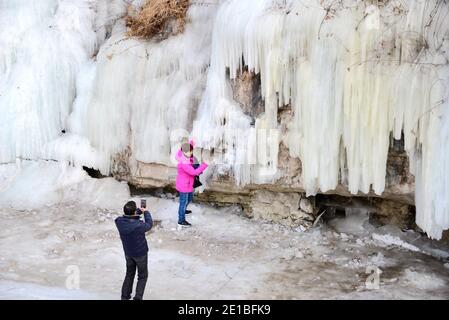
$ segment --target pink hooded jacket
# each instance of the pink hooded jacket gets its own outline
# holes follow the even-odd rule
[[[184,193],[193,192],[194,177],[202,173],[208,166],[206,163],[203,163],[196,169],[193,168],[191,159],[186,158],[180,149],[177,153],[175,157],[178,162],[177,169],[178,167],[178,172],[176,180],[176,187],[177,191]],[[194,147],[194,142],[192,139],[189,143]]]

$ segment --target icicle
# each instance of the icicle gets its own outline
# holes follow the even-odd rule
[[[86,0],[74,1],[64,1],[48,0],[36,1],[12,0],[0,2],[0,108],[2,115],[0,119],[0,163],[9,163],[18,158],[33,159],[45,158],[49,156],[43,152],[46,145],[60,136],[62,131],[67,129],[67,120],[71,111],[76,92],[76,79],[82,65],[91,58],[104,36],[95,33],[100,24],[105,28],[108,24],[96,15],[101,13],[102,8],[106,10],[105,0],[97,1]],[[113,2],[107,1],[113,8],[117,5]],[[111,13],[110,7],[107,12]]]
[[[435,141],[439,134],[437,120],[426,114],[433,104],[443,96],[431,88],[438,78],[438,67],[447,63],[448,56],[442,57],[443,47],[447,46],[448,20],[444,18],[449,8],[438,5],[437,1],[408,1],[405,8],[403,3],[392,1],[380,8],[374,5],[366,6],[362,3],[351,7],[345,2],[337,3],[330,1],[243,1],[231,0],[222,4],[218,11],[213,34],[212,56],[206,89],[194,129],[196,134],[211,127],[215,128],[214,138],[206,137],[200,141],[203,147],[212,148],[222,146],[226,151],[225,161],[239,184],[260,183],[261,168],[269,162],[245,166],[246,173],[242,174],[242,167],[236,168],[236,159],[244,159],[243,155],[235,156],[246,149],[235,144],[236,136],[225,132],[230,130],[277,129],[277,110],[279,106],[290,103],[294,112],[293,121],[289,124],[288,140],[290,155],[301,159],[304,189],[308,195],[335,189],[339,183],[346,183],[350,192],[356,194],[374,192],[380,195],[384,190],[390,134],[399,140],[404,132],[405,144],[412,172],[416,169],[419,183],[426,184],[431,175],[430,162],[438,158]],[[241,71],[243,62],[252,72],[260,73],[262,94],[265,104],[265,113],[257,118],[254,125],[241,122],[246,117],[232,97],[229,81]],[[429,185],[417,187],[418,223],[433,237],[441,237],[441,227],[447,222],[448,211],[433,208],[437,196],[430,193]],[[446,184],[435,174],[441,192],[448,197]],[[257,139],[257,153],[264,153],[266,146],[262,143]],[[270,154],[271,161],[277,158],[274,154]]]
[[[180,141],[171,140],[179,132],[188,132],[195,115],[196,105],[200,99],[205,82],[207,68],[210,61],[210,31],[216,7],[212,6],[191,6],[188,12],[190,22],[183,33],[160,42],[152,42],[126,38],[126,29],[123,23],[116,25],[111,37],[102,47],[97,58],[97,67],[93,90],[86,116],[88,136],[94,146],[111,157],[130,146],[134,159],[146,163],[157,163],[172,165],[171,153],[176,152],[172,146]]]

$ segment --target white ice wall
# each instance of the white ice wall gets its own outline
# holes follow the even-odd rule
[[[171,165],[175,163],[169,158],[178,141],[177,137],[183,134],[188,135],[195,115],[195,109],[204,88],[207,68],[210,60],[210,39],[214,13],[217,8],[216,1],[209,1],[207,6],[193,4],[188,11],[188,18],[191,23],[187,24],[184,32],[161,42],[128,39],[125,34],[126,28],[123,22],[117,24],[114,29],[112,35],[102,47],[97,57],[96,73],[91,93],[92,97],[88,104],[86,117],[87,125],[87,134],[94,146],[103,152],[112,156],[130,146],[134,157],[138,161]]]
[[[125,5],[123,1],[65,0],[43,0],[37,1],[15,0],[1,0],[0,6],[0,163],[14,162],[18,159],[64,159],[76,162],[76,153],[71,146],[54,145],[47,148],[47,144],[60,136],[63,129],[67,129],[67,119],[72,110],[73,102],[77,94],[76,79],[82,65],[89,61],[98,47],[104,40],[107,26],[124,13]],[[89,149],[89,142],[77,140],[77,143]],[[89,159],[92,165],[101,166],[95,159]]]

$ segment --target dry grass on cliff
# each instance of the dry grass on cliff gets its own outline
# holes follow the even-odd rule
[[[186,16],[190,0],[146,0],[142,8],[142,10],[134,14],[130,14],[127,19],[128,32],[128,36],[150,39],[156,36],[161,37],[165,37],[169,34],[183,33],[186,22]]]

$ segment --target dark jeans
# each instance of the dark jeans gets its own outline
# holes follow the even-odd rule
[[[193,192],[185,193],[180,192],[179,194],[179,198],[180,204],[179,202],[178,219],[178,223],[181,223],[185,221],[185,212],[188,204],[192,202],[193,198]]]
[[[127,300],[131,299],[131,295],[136,271],[137,268],[138,274],[138,278],[134,300],[142,300],[148,276],[148,266],[147,268],[148,260],[148,254],[140,257],[135,258],[126,256],[126,276],[124,282],[123,282],[121,298],[123,300]]]

